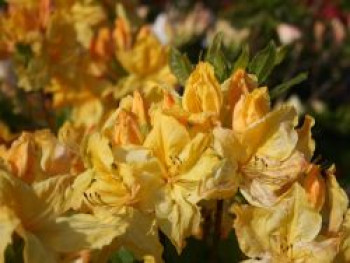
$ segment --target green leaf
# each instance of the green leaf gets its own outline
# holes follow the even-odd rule
[[[178,80],[180,84],[184,86],[186,82],[192,71],[192,65],[186,55],[182,55],[177,49],[173,48],[171,48],[169,55],[169,65],[172,73],[175,75]]]
[[[280,64],[282,61],[283,63],[283,61],[287,54],[289,50],[289,46],[285,45],[284,46],[278,47],[277,50],[275,61],[274,65],[276,66]]]
[[[234,72],[239,69],[244,69],[244,71],[247,67],[249,62],[250,53],[249,55],[249,47],[247,44],[243,46],[242,49],[240,56],[239,56],[234,65],[233,72]]]
[[[270,93],[271,100],[272,99],[274,99],[280,96],[294,86],[306,80],[308,76],[308,74],[306,73],[300,73],[295,77],[279,85],[272,89],[272,90]]]
[[[72,108],[66,107],[56,112],[56,129],[59,130],[59,129],[70,117]]]
[[[264,49],[257,53],[250,63],[248,69],[249,73],[252,73],[256,75],[258,79],[259,83],[264,83],[265,81],[272,71],[275,65],[277,50],[276,52],[276,47],[273,41],[271,41]]]
[[[114,253],[110,258],[108,262],[111,263],[132,263],[136,262],[136,260],[133,255],[129,250],[122,248],[118,251],[119,252]]]
[[[213,41],[209,47],[207,52],[206,54],[205,61],[209,62],[214,68],[215,74],[219,81],[222,82],[229,77],[230,72],[229,69],[229,63],[226,58],[222,49],[222,43],[223,33],[219,33],[214,37]]]
[[[9,244],[6,249],[4,254],[5,260],[6,263],[22,263],[24,262],[23,257],[23,253],[24,243],[23,239],[18,236],[16,233],[13,237],[13,241],[12,244]]]

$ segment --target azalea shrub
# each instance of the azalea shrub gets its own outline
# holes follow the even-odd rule
[[[335,165],[325,165],[320,158],[314,156],[316,144],[311,131],[315,123],[311,116],[298,116],[296,109],[288,103],[276,103],[276,99],[295,85],[305,80],[307,75],[302,73],[272,88],[266,86],[269,76],[282,61],[285,53],[272,42],[252,56],[248,47],[243,47],[238,57],[232,60],[223,54],[223,34],[216,34],[212,43],[195,64],[177,49],[162,44],[148,26],[137,20],[132,5],[115,4],[108,1],[74,0],[8,0],[2,6],[3,10],[0,19],[0,53],[8,71],[1,83],[5,112],[16,118],[14,123],[3,117],[0,128],[0,262],[170,262],[350,262],[350,214],[348,197],[337,181]]]

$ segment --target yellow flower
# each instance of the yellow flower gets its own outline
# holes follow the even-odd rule
[[[242,132],[238,133],[231,130],[220,128],[215,128],[214,133],[218,145],[226,149],[225,157],[235,159],[238,164],[238,172],[242,180],[240,188],[243,195],[250,203],[259,206],[269,206],[276,202],[281,194],[285,191],[287,187],[298,179],[300,174],[305,170],[306,162],[304,155],[297,149],[298,135],[294,128],[296,116],[294,109],[290,107],[282,107],[269,113],[252,123]]]
[[[12,243],[12,235],[15,233],[24,240],[23,258],[25,263],[40,262],[45,258],[45,262],[57,262],[60,253],[78,252],[83,249],[98,249],[109,243],[115,237],[125,232],[126,225],[123,221],[115,219],[98,218],[94,216],[86,214],[77,214],[67,217],[59,217],[45,201],[37,196],[33,189],[20,180],[2,171],[0,171],[0,221],[1,227],[0,231],[1,235],[0,250],[0,262],[4,262],[4,252],[8,244]],[[59,191],[55,194],[62,194]]]
[[[172,87],[176,84],[176,78],[172,74],[168,65],[168,47],[162,45],[159,41],[153,34],[148,26],[145,26],[140,29],[134,39],[128,22],[123,18],[117,18],[113,35],[116,48],[116,57],[123,67],[130,75],[121,81],[118,85],[119,90],[114,92],[116,97],[121,97],[130,92],[136,89],[143,89],[145,85],[150,85],[150,83],[163,84]]]
[[[150,152],[144,149],[124,146],[112,149],[107,138],[97,133],[90,135],[87,147],[87,153],[92,166],[86,173],[79,176],[73,186],[83,192],[85,197],[85,201],[94,213],[104,217],[121,218],[133,225],[125,234],[112,242],[109,249],[118,247],[125,246],[134,251],[139,259],[146,255],[151,255],[155,257],[157,262],[161,262],[161,256],[162,248],[159,242],[154,216],[154,189],[158,187],[160,181],[156,174],[150,172],[146,168],[142,169],[138,168],[145,159],[149,160]],[[140,242],[150,245],[143,246]]]
[[[228,188],[231,190],[232,186],[230,182],[226,182],[226,175],[231,173],[224,169],[225,162],[210,147],[211,139],[211,135],[207,133],[199,133],[191,135],[186,129],[184,125],[179,122],[173,117],[160,114],[155,117],[154,127],[144,142],[144,146],[152,151],[156,158],[155,162],[150,160],[144,163],[144,167],[152,167],[152,174],[156,174],[161,181],[158,187],[149,195],[154,195],[156,218],[161,229],[170,239],[180,253],[184,245],[184,239],[191,235],[198,235],[200,232],[200,213],[197,204],[200,200],[207,198],[214,198],[218,196]],[[140,163],[140,170],[144,169],[142,167]]]
[[[308,201],[308,197],[302,187],[295,183],[277,204],[269,208],[261,208],[245,205],[233,207],[236,215],[234,226],[240,247],[245,254],[252,260],[246,262],[301,262],[310,263],[315,262],[326,263],[333,262],[338,250],[339,238],[327,238],[320,235],[322,220],[321,216],[312,206]]]
[[[32,183],[35,181],[39,181],[55,175],[70,173],[74,174],[76,166],[79,161],[79,156],[56,138],[54,135],[47,130],[43,130],[32,133],[23,133],[17,140],[13,142],[10,148],[1,152],[0,156],[4,161],[7,168],[13,175],[28,183]]]

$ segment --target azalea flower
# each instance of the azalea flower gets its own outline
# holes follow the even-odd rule
[[[90,162],[90,168],[84,173],[78,176],[73,185],[76,190],[71,198],[76,200],[72,205],[81,209],[85,203],[93,213],[102,217],[120,218],[125,221],[133,225],[133,227],[127,229],[126,233],[112,242],[108,247],[106,254],[123,246],[126,246],[134,252],[137,257],[141,259],[144,257],[151,256],[155,258],[156,262],[161,262],[161,258],[162,248],[159,242],[156,223],[153,214],[154,209],[152,201],[148,192],[154,186],[157,181],[155,175],[148,175],[148,180],[140,175],[138,170],[134,170],[132,166],[128,165],[126,161],[132,162],[130,159],[124,160],[114,153],[118,149],[112,149],[107,138],[98,133],[94,133],[89,137],[86,150],[89,157],[87,161]],[[149,244],[149,246],[141,246],[139,242],[142,244]],[[80,196],[80,201],[76,201]]]
[[[242,177],[241,192],[250,203],[261,206],[268,206],[277,201],[279,195],[283,193],[284,188],[296,181],[305,168],[306,162],[304,155],[298,147],[298,132],[294,129],[296,117],[296,113],[292,107],[284,106],[273,111],[269,111],[269,99],[266,88],[257,88],[250,93],[242,94],[234,109],[233,114],[233,130],[229,130],[219,127],[214,130],[214,134],[217,140],[218,144],[226,149],[226,156],[234,156],[238,166],[238,171]]]
[[[177,99],[175,94],[165,91],[165,95],[163,101],[168,103],[163,108],[164,113],[175,117],[182,122],[187,124],[189,126],[194,126],[193,129],[205,131],[220,123],[220,115],[223,102],[223,96],[220,85],[214,74],[214,68],[208,62],[200,62],[191,74],[186,82],[184,93],[181,99]]]
[[[198,202],[203,199],[216,197],[221,192],[233,187],[230,183],[226,181],[225,175],[229,174],[230,170],[222,171],[225,163],[210,147],[212,136],[207,133],[199,133],[192,135],[186,130],[185,126],[174,118],[170,116],[159,114],[155,119],[154,127],[146,139],[144,145],[147,148],[151,149],[156,159],[152,171],[160,180],[159,186],[155,190],[155,209],[156,215],[160,228],[170,239],[180,252],[183,247],[185,238],[190,235],[198,235],[200,231],[200,211],[198,206]],[[147,161],[144,165],[149,165]]]
[[[4,149],[0,152],[0,157],[4,162],[8,170],[15,176],[28,183],[31,183],[42,180],[55,175],[71,173],[79,173],[79,162],[81,162],[79,155],[57,139],[54,135],[47,130],[43,130],[32,133],[24,133],[16,140],[12,144],[10,148]]]
[[[0,217],[1,225],[0,262],[4,262],[4,252],[7,246],[12,243],[12,235],[16,234],[24,240],[23,256],[24,262],[40,262],[44,257],[46,262],[57,262],[61,253],[76,252],[85,249],[98,249],[111,242],[114,237],[120,235],[125,232],[126,224],[117,219],[101,218],[86,214],[77,214],[66,217],[59,215],[58,211],[54,211],[51,206],[38,196],[33,189],[22,181],[3,171],[0,171]]]
[[[116,44],[116,57],[123,67],[130,75],[120,83],[120,90],[114,96],[120,97],[135,89],[142,89],[146,82],[165,84],[169,86],[173,86],[177,83],[175,77],[171,74],[167,59],[168,57],[168,48],[162,45],[159,41],[153,34],[149,27],[145,26],[140,28],[134,40],[129,23],[125,18],[119,17],[116,21],[113,33],[114,40]]]
[[[237,217],[235,220],[234,225],[240,247],[245,254],[251,259],[243,262],[326,262],[324,263],[332,262],[336,255],[338,250],[339,239],[335,237],[328,238],[320,235],[320,231],[322,224],[322,218],[309,202],[306,194],[302,187],[298,184],[294,184],[278,203],[269,208],[261,208],[245,205],[234,207],[234,211]]]

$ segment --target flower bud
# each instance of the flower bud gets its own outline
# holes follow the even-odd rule
[[[220,85],[215,76],[213,67],[208,63],[200,62],[192,73],[187,81],[183,98],[183,108],[187,111],[193,113],[209,112],[219,115],[221,109],[222,101],[222,96],[220,88]]]

